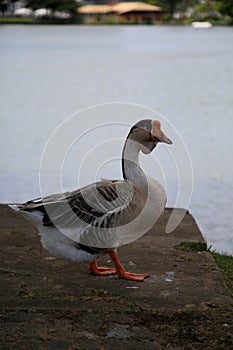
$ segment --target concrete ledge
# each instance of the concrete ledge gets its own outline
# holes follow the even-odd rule
[[[120,279],[114,276],[108,277],[98,277],[88,274],[86,265],[51,258],[41,245],[35,228],[20,215],[4,205],[0,205],[1,289],[0,295],[1,315],[4,325],[3,349],[18,348],[27,349],[32,348],[83,349],[119,349],[119,343],[113,341],[119,339],[123,341],[122,345],[124,349],[163,349],[151,325],[145,326],[140,325],[138,316],[146,322],[145,314],[170,315],[185,310],[207,309],[213,305],[227,305],[232,311],[232,300],[223,278],[209,252],[187,252],[175,248],[181,241],[204,242],[202,235],[192,216],[187,212],[182,222],[173,233],[165,234],[165,228],[172,209],[166,209],[159,221],[145,236],[130,245],[119,248],[119,257],[127,269],[140,273],[149,273],[150,277],[141,283]],[[103,264],[110,264],[107,257],[103,259]],[[29,341],[30,347],[24,347]],[[64,332],[63,337],[59,332]]]

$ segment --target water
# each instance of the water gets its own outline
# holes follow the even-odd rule
[[[189,27],[141,26],[0,26],[0,45],[1,49],[0,62],[1,92],[0,96],[1,124],[1,147],[0,202],[25,201],[40,194],[38,174],[42,151],[49,137],[56,127],[74,113],[84,108],[97,104],[119,101],[138,104],[157,110],[171,122],[182,136],[190,154],[194,173],[194,186],[192,199],[189,208],[200,226],[209,245],[220,252],[233,253],[232,207],[233,195],[232,175],[233,171],[232,153],[233,107],[232,91],[233,71],[233,28],[225,28],[196,29]],[[174,204],[173,171],[168,174],[168,205]],[[117,121],[117,114],[109,115],[109,121]],[[116,173],[112,175],[117,177],[120,173],[115,161]],[[67,160],[67,175],[72,166]],[[87,180],[90,169],[82,177]],[[73,187],[66,176],[67,186]],[[53,184],[48,175],[48,184]],[[135,118],[132,122],[138,120],[139,113]]]

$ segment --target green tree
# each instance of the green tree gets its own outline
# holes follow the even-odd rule
[[[7,12],[8,8],[8,2],[3,0],[3,1],[0,2],[0,10],[4,16],[5,12]]]
[[[218,6],[218,8],[221,13],[222,14],[230,17],[233,18],[233,0],[217,0]]]
[[[195,11],[204,12],[213,11],[217,11],[217,10],[223,15],[229,16],[229,17],[233,18],[233,0],[201,0],[203,1],[197,0],[144,0],[144,1],[153,5],[161,6],[165,12],[170,13],[171,17],[173,17],[174,13],[177,11],[185,12],[188,8],[192,7]]]
[[[76,11],[78,6],[76,1],[74,0],[27,0],[27,7],[29,7],[33,9],[34,10],[41,8],[45,8],[51,10],[51,12],[60,11],[64,11],[72,13],[76,13]]]

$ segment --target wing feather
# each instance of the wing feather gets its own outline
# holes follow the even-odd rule
[[[74,191],[61,194],[55,194],[42,198],[37,198],[21,205],[20,209],[26,211],[38,210],[43,213],[43,226],[55,226],[68,227],[80,224],[80,220],[85,225],[90,225],[96,227],[108,228],[114,225],[120,225],[119,221],[120,217],[119,213],[123,213],[122,218],[123,222],[125,222],[124,216],[128,216],[127,213],[129,213],[138,190],[132,183],[126,180],[103,180],[101,181]]]
[[[39,210],[42,215],[42,224],[38,229],[42,231],[47,227],[55,227],[66,236],[72,240],[87,247],[101,248],[106,248],[117,247],[118,243],[127,234],[128,230],[122,226],[132,223],[138,216],[143,209],[145,203],[145,199],[142,193],[134,184],[127,180],[103,180],[75,191],[51,195],[43,198],[39,198],[27,202],[20,206],[21,210],[29,212],[32,214]],[[134,230],[141,230],[133,225],[130,230],[134,235]]]

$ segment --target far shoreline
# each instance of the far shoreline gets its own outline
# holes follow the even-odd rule
[[[209,18],[203,19],[194,18],[182,19],[178,19],[166,20],[153,23],[135,23],[137,22],[129,23],[131,22],[125,23],[119,23],[112,21],[101,19],[102,20],[97,19],[91,23],[85,22],[85,20],[79,18],[67,20],[55,19],[46,20],[46,19],[41,20],[35,19],[31,17],[0,17],[0,25],[63,25],[68,26],[66,25],[97,26],[155,26],[153,27],[160,26],[190,26],[194,22],[208,22],[214,27],[229,27],[233,25],[233,20],[229,19],[225,19],[219,20]]]

